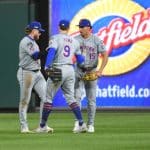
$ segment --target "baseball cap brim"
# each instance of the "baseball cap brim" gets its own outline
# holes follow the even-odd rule
[[[41,32],[45,32],[45,30],[41,28],[42,29],[37,29]]]
[[[75,26],[82,27],[91,27],[93,26],[87,25],[77,25]]]
[[[40,32],[44,32],[46,30],[42,29],[41,24],[40,22],[34,21],[32,22],[26,26],[30,29],[36,29],[40,31]]]

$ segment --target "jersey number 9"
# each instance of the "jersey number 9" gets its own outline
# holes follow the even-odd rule
[[[62,54],[66,57],[69,57],[70,55],[70,48],[67,44],[65,47],[64,45],[64,53]]]

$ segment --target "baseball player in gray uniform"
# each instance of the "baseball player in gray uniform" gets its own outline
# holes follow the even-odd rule
[[[75,55],[77,60],[80,65],[84,62],[84,58],[81,54],[78,41],[76,40],[72,37],[67,34],[69,29],[70,24],[69,21],[65,20],[61,20],[59,23],[59,34],[53,36],[49,42],[47,59],[46,60],[45,69],[48,68],[56,68],[60,69],[62,73],[62,77],[60,81],[55,81],[50,77],[48,78],[47,83],[46,102],[44,103],[42,117],[42,121],[36,131],[39,132],[51,132],[54,130],[49,130],[45,129],[45,127],[48,117],[52,110],[52,107],[53,99],[58,89],[61,87],[62,90],[68,104],[75,116],[78,121],[79,128],[74,133],[86,132],[86,126],[84,122],[83,121],[81,112],[79,107],[74,97],[74,89],[75,77],[75,73],[72,60],[73,56]]]
[[[42,108],[42,103],[45,99],[46,95],[46,81],[40,71],[41,68],[40,59],[46,53],[44,50],[44,52],[39,50],[39,46],[37,45],[36,40],[38,40],[41,34],[41,32],[45,32],[44,31],[41,27],[41,26],[40,22],[34,21],[27,25],[27,26],[25,30],[26,34],[26,36],[20,41],[19,48],[19,68],[17,74],[17,78],[19,82],[20,88],[20,93],[19,112],[19,117],[21,128],[21,133],[27,133],[31,132],[28,127],[27,117],[28,103],[29,105],[32,89],[34,89],[35,90],[41,99],[41,110]]]
[[[83,87],[85,89],[85,93],[88,101],[87,106],[88,119],[87,124],[87,132],[93,133],[95,131],[94,126],[94,121],[96,109],[96,94],[97,80],[91,81],[85,81],[81,80],[82,75],[86,72],[94,71],[95,70],[98,77],[100,77],[104,68],[107,63],[108,58],[105,47],[102,41],[96,36],[91,33],[92,28],[91,23],[88,19],[81,19],[78,26],[79,26],[79,29],[80,35],[76,36],[76,38],[79,42],[80,44],[80,48],[82,53],[85,57],[85,61],[83,66],[83,63],[82,66],[79,64],[77,65],[76,72],[75,94],[75,97],[79,104],[80,104],[81,99],[82,95],[82,91]],[[98,59],[100,53],[102,57],[102,63],[100,68],[98,69],[100,70],[96,70],[98,63]],[[76,131],[78,128],[78,124],[76,121],[75,124],[73,131]]]

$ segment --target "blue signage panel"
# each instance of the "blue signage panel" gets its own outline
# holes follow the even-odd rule
[[[100,0],[96,1],[92,0],[77,0],[73,3],[69,0],[51,0],[49,4],[49,30],[50,36],[58,33],[58,28],[57,28],[59,20],[64,19],[70,20],[71,24],[70,35],[74,36],[78,34],[78,29],[76,26],[81,18],[87,18],[91,20],[93,27],[93,33],[103,40],[106,46],[109,57],[109,61],[103,73],[103,77],[98,80],[97,89],[97,107],[150,107],[150,22],[150,0],[132,0],[123,0],[120,4],[120,0],[116,1],[106,0]],[[59,90],[54,100],[54,106],[59,107],[66,107],[67,105],[64,97],[61,90]],[[82,105],[86,107],[86,99],[85,94],[83,94]]]

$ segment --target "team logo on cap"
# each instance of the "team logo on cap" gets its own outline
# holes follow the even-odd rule
[[[40,28],[38,26],[34,26],[35,30],[36,29]]]
[[[79,11],[76,15],[72,20],[70,34],[74,35],[78,34],[78,28],[74,25],[78,23],[81,18],[88,18],[91,22],[93,27],[94,33],[100,37],[104,42],[106,46],[107,50],[109,54],[109,60],[107,65],[104,70],[104,75],[116,75],[123,74],[135,69],[139,66],[149,57],[150,53],[150,44],[149,40],[150,36],[150,9],[145,10],[142,6],[132,1],[128,0],[122,0],[120,3],[120,0],[111,1],[109,0],[105,1],[105,0],[96,1],[88,5]]]

